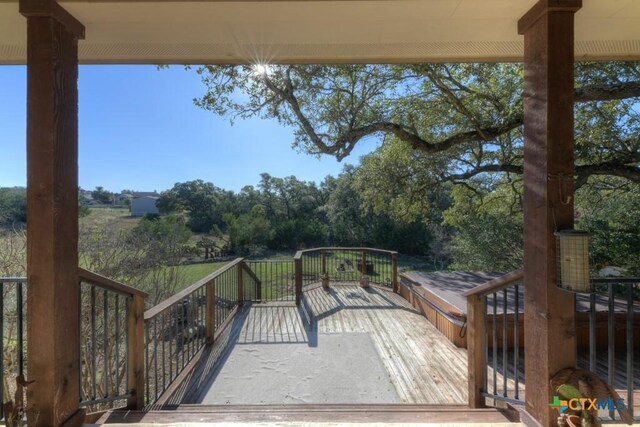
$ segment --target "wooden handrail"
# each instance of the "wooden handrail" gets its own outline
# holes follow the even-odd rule
[[[297,259],[301,258],[304,253],[320,251],[363,251],[372,252],[385,253],[391,255],[397,255],[397,251],[393,251],[382,249],[371,248],[365,247],[317,247],[319,248],[314,248],[302,250],[297,251],[293,259]]]
[[[163,301],[146,311],[145,310],[144,317],[145,321],[152,318],[185,298],[196,290],[208,284],[227,271],[236,266],[244,260],[243,258],[237,258],[219,269]]]
[[[468,405],[472,408],[479,408],[485,406],[485,399],[483,395],[483,388],[486,378],[486,366],[485,341],[487,333],[485,323],[487,314],[486,303],[487,295],[500,291],[523,279],[524,275],[523,269],[519,269],[494,279],[461,294],[467,298],[467,320],[468,388]]]
[[[506,274],[497,278],[491,280],[481,285],[462,293],[461,295],[468,298],[474,296],[481,297],[501,290],[508,287],[515,282],[521,281],[524,277],[524,273],[523,269],[519,269]]]
[[[249,268],[249,266],[245,264],[243,264],[243,270],[259,285],[261,285],[261,281],[259,278],[251,268]]]
[[[148,296],[148,293],[116,281],[91,271],[82,268],[78,268],[78,275],[81,280],[87,283],[101,287],[119,293],[132,296],[138,296],[144,299]]]
[[[26,277],[0,277],[0,284],[3,283],[26,283],[27,279]]]

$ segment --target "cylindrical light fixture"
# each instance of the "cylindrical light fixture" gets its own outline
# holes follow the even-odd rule
[[[556,232],[558,277],[557,284],[562,289],[574,292],[585,293],[590,293],[592,290],[590,281],[589,260],[589,241],[590,233],[583,231],[570,229]]]

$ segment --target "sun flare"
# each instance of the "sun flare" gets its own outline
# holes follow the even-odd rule
[[[252,66],[254,75],[258,76],[262,76],[267,74],[269,70],[269,66],[266,64],[257,63]]]

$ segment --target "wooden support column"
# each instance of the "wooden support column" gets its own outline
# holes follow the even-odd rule
[[[242,307],[244,303],[244,283],[243,279],[244,265],[244,260],[237,265],[237,274],[238,298],[237,303],[239,307]]]
[[[525,346],[526,410],[531,419],[522,421],[530,424],[553,425],[557,415],[549,406],[552,394],[549,380],[559,370],[576,365],[575,319],[575,299],[573,294],[559,290],[556,286],[557,261],[554,231],[573,228],[574,127],[574,13],[581,8],[581,0],[540,0],[518,23],[519,33],[524,35],[524,68],[525,72],[524,95],[524,276],[525,290]]]
[[[468,365],[468,404],[470,408],[480,408],[485,406],[485,399],[482,395],[482,392],[485,387],[485,371],[487,361],[485,355],[485,343],[487,331],[485,329],[486,305],[486,296],[471,295],[467,299],[467,343]]]
[[[127,344],[128,348],[127,371],[128,375],[127,380],[127,389],[133,392],[132,396],[127,400],[127,408],[131,410],[139,410],[143,409],[145,402],[145,340],[144,301],[144,297],[139,295],[134,295],[131,299],[128,306],[128,340]]]
[[[303,279],[302,270],[302,256],[294,258],[294,281],[295,299],[296,305],[300,305],[302,296],[302,283]]]
[[[77,245],[78,237],[78,39],[84,37],[84,27],[56,3],[49,0],[20,0],[20,11],[27,19],[27,262],[28,290],[27,297],[28,379],[36,382],[27,389],[27,415],[30,426],[74,426],[83,424],[84,412],[79,409],[80,396],[79,379],[79,289]]]
[[[397,253],[393,252],[391,256],[392,272],[392,283],[393,291],[394,293],[398,293],[399,289],[398,282],[397,261]]]

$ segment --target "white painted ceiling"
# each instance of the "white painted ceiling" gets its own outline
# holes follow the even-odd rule
[[[278,1],[264,0],[168,1],[72,0],[59,3],[86,26],[86,39],[79,42],[81,63],[224,63],[269,62],[302,63],[466,61],[514,61],[522,58],[523,40],[517,33],[517,20],[534,4],[535,0],[299,0]],[[583,0],[583,7],[576,15],[576,59],[640,59],[640,0]],[[0,63],[26,63],[26,19],[19,14],[17,0],[0,0]]]

